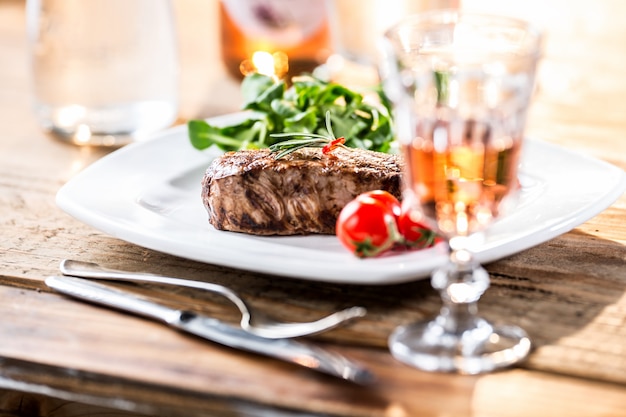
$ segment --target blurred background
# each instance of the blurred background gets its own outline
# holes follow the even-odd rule
[[[612,126],[624,116],[620,108],[603,105],[607,100],[617,102],[617,97],[626,95],[626,91],[616,91],[611,80],[623,75],[623,57],[605,53],[602,45],[615,48],[616,44],[626,44],[626,27],[621,18],[624,8],[622,0],[606,0],[599,3],[561,0],[536,0],[514,1],[486,0],[458,0],[458,8],[516,16],[530,20],[543,27],[546,33],[544,58],[540,66],[538,81],[540,93],[533,106],[529,133],[557,142],[563,134],[580,143],[580,147],[593,152],[593,146],[585,132],[574,128],[575,121],[604,120],[605,135],[595,135],[594,141],[608,141],[615,133]],[[178,33],[180,59],[180,100],[178,123],[194,118],[202,118],[237,111],[241,102],[238,79],[229,70],[223,58],[223,46],[221,30],[220,0],[171,0]],[[30,106],[19,92],[29,87],[27,49],[25,26],[25,0],[0,0],[0,32],[6,34],[1,39],[10,50],[24,59],[0,67],[0,76],[12,82],[4,83],[15,87],[0,93],[15,99],[14,106]],[[26,117],[26,112],[9,109],[0,113],[0,121]],[[390,11],[396,5],[403,8],[404,0],[384,0]],[[554,110],[562,106],[575,110],[562,113]],[[351,15],[354,20],[368,10]],[[595,155],[610,160],[612,155]],[[433,3],[425,0],[414,2],[420,4]],[[343,26],[358,31],[358,27]],[[587,74],[599,74],[592,78]],[[33,119],[22,122],[34,123]],[[376,11],[376,16],[385,17]],[[357,24],[353,21],[344,25]]]
[[[573,2],[566,0],[536,0],[514,1],[488,0],[459,0],[458,6],[463,9],[508,15],[527,19],[541,26],[545,32],[544,58],[540,66],[538,81],[540,93],[533,106],[529,133],[557,142],[559,136],[564,135],[580,142],[580,147],[593,152],[587,132],[575,129],[575,121],[606,119],[606,136],[595,135],[593,141],[609,141],[612,134],[612,120],[621,120],[623,115],[619,108],[605,107],[606,100],[626,92],[615,91],[611,78],[623,72],[623,57],[605,53],[601,45],[613,46],[619,43],[626,44],[626,27],[620,17],[620,10],[625,10],[621,0],[609,0],[601,2]],[[181,87],[185,100],[180,108],[182,118],[211,115],[237,108],[239,102],[238,81],[228,76],[220,52],[218,0],[174,0],[180,35],[184,41],[181,45],[181,60],[182,70]],[[576,115],[575,119],[564,120],[561,113],[553,111],[560,106],[565,106],[570,110],[567,115]],[[385,4],[389,7],[403,2],[399,0],[385,0]],[[594,77],[584,76],[591,73],[605,76]],[[210,97],[219,97],[219,100],[206,100]],[[610,159],[612,155],[596,155]],[[570,65],[575,60],[577,65]]]

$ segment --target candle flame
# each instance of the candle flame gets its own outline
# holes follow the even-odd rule
[[[240,70],[244,76],[253,73],[258,73],[279,79],[283,77],[287,74],[289,68],[287,55],[282,52],[276,52],[272,54],[265,51],[255,51],[250,58],[243,61],[240,66]]]

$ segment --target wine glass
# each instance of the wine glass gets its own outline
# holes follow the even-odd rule
[[[392,354],[401,361],[424,370],[475,374],[514,364],[527,356],[532,343],[523,329],[513,325],[495,326],[477,314],[477,302],[489,285],[489,275],[473,257],[472,251],[484,238],[485,232],[495,219],[511,206],[520,187],[517,176],[528,106],[534,87],[535,71],[541,48],[541,33],[530,24],[514,18],[441,10],[407,17],[388,30],[382,40],[381,77],[384,91],[393,104],[397,133],[405,158],[405,204],[409,205],[412,216],[431,225],[448,241],[450,262],[433,272],[430,284],[441,293],[443,305],[435,320],[398,327],[390,336],[389,344]]]

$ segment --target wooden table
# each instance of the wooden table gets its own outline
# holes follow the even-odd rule
[[[396,362],[386,350],[386,338],[395,326],[436,313],[440,300],[426,280],[398,285],[372,287],[326,284],[275,277],[198,263],[138,247],[102,233],[70,217],[54,205],[55,192],[77,172],[106,154],[106,150],[72,147],[48,137],[37,126],[31,112],[23,1],[0,1],[0,389],[0,415],[110,415],[145,414],[169,416],[233,415],[444,416],[626,416],[626,197],[622,197],[603,213],[568,233],[526,251],[488,265],[493,284],[480,302],[483,315],[523,325],[536,344],[529,360],[514,369],[478,376],[423,373]],[[282,363],[206,343],[142,319],[77,302],[49,291],[42,279],[57,272],[63,258],[84,259],[123,269],[147,271],[227,284],[246,296],[255,306],[295,320],[307,320],[344,306],[362,303],[369,311],[367,318],[314,339],[371,367],[380,380],[372,387],[355,386]],[[546,50],[540,73],[540,91],[533,108],[528,134],[626,168],[626,3],[620,0],[531,0],[523,2],[467,1],[463,7],[485,8],[535,19],[548,27]],[[175,0],[183,63],[181,120],[234,111],[239,103],[237,82],[228,79],[218,59],[215,2],[203,0]],[[173,305],[186,305],[235,323],[237,312],[222,299],[191,291],[136,285],[138,290],[166,299]]]

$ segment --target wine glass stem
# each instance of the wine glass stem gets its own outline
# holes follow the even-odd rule
[[[440,311],[440,315],[442,320],[442,326],[447,332],[456,334],[461,333],[465,330],[475,326],[475,320],[478,312],[477,303],[461,303],[457,304],[450,302],[445,302]]]
[[[465,249],[453,249],[450,254],[450,262],[432,274],[432,286],[440,292],[443,304],[440,314],[441,324],[449,332],[459,334],[466,330],[474,328],[478,319],[478,313],[477,302],[489,286],[489,274],[473,258],[470,252]]]
[[[451,246],[452,250],[449,262],[433,273],[432,286],[440,292],[443,304],[436,319],[399,327],[390,337],[389,343],[393,355],[402,361],[421,369],[433,371],[458,371],[469,374],[475,374],[510,365],[524,359],[530,350],[530,340],[524,331],[515,325],[495,326],[478,315],[478,301],[489,285],[489,276],[486,270],[473,260],[468,251],[457,246]]]

